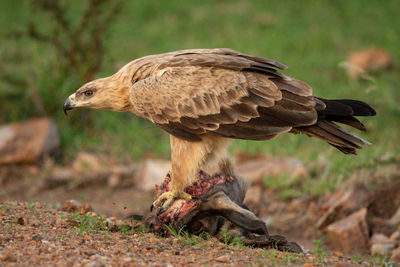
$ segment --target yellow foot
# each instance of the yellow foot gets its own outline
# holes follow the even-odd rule
[[[188,201],[192,199],[191,195],[184,192],[178,191],[171,191],[161,194],[158,198],[158,199],[153,202],[153,207],[156,208],[166,208],[176,199],[183,199]]]

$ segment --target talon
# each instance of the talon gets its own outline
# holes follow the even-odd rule
[[[187,201],[190,201],[192,198],[192,196],[184,192],[174,191],[169,191],[171,192],[166,192],[160,195],[157,200],[154,201],[152,206],[154,207],[152,208],[164,208],[164,209],[168,207],[172,204],[175,199],[183,199]]]

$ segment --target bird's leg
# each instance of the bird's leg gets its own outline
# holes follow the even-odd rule
[[[184,192],[185,187],[191,185],[196,179],[196,172],[207,154],[209,142],[192,142],[179,139],[173,136],[170,137],[171,144],[171,159],[172,163],[171,180],[170,184],[168,184],[169,192],[162,193],[152,205],[156,208],[164,207],[163,208],[167,207],[177,198],[188,200],[192,199],[190,195]]]

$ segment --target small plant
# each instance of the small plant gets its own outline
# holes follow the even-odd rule
[[[75,222],[78,229],[79,236],[80,235],[82,235],[86,233],[96,233],[100,231],[109,231],[104,223],[105,219],[101,216],[92,217],[91,213],[86,213],[88,214],[81,215],[77,213],[74,213],[74,214],[67,216],[67,219]]]
[[[313,240],[312,242],[314,246],[313,250],[311,251],[314,256],[315,254],[318,258],[318,262],[321,263],[324,261],[324,250],[321,245],[322,244],[321,240]]]
[[[147,225],[141,224],[139,224],[136,228],[135,226],[135,230],[137,233],[146,234],[144,233],[149,233],[149,229],[145,226]]]
[[[277,255],[275,251],[270,251],[272,252],[269,252],[266,254],[270,261],[270,264],[271,266],[275,266],[276,264],[276,257]]]
[[[165,226],[172,235],[186,245],[197,245],[200,241],[199,242],[200,237],[194,238],[196,237],[191,236],[187,230],[185,230],[185,227],[187,226],[183,226],[179,229],[178,233],[171,225],[165,225]]]
[[[280,259],[285,262],[285,265],[288,265],[296,262],[298,258],[298,256],[291,254],[293,253],[290,253],[286,254],[281,254],[281,255]]]
[[[288,262],[290,263],[294,263],[298,260],[298,256],[296,255],[290,254],[288,257]]]
[[[26,202],[26,206],[32,211],[33,210],[35,210],[35,203],[32,203]]]
[[[230,238],[228,234],[228,229],[224,227],[222,228],[221,228],[223,240],[224,244],[227,245],[229,244]]]
[[[355,255],[352,255],[352,258],[351,256],[353,264],[358,264],[356,263],[360,262],[361,258],[361,256],[357,254],[353,254]]]
[[[11,213],[12,212],[12,208],[8,206],[4,205],[0,205],[0,210],[5,210],[6,213]]]
[[[263,258],[260,258],[256,259],[255,263],[259,264],[263,264],[264,263],[264,259]]]
[[[245,246],[242,239],[240,237],[236,237],[231,241],[231,245],[235,246],[244,247],[245,247]]]
[[[396,265],[391,265],[393,264],[389,262],[390,258],[390,256],[377,255],[373,255],[372,257],[372,261],[374,265],[379,266],[394,266]]]
[[[125,224],[121,224],[119,227],[120,232],[121,232],[125,235],[127,235],[132,229],[131,227]]]

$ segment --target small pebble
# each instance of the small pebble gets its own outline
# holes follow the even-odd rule
[[[26,224],[25,223],[24,218],[20,217],[17,219],[17,224],[22,225]]]
[[[230,262],[231,257],[228,255],[223,255],[221,256],[216,258],[215,261],[220,262],[221,262],[225,263]]]
[[[333,256],[338,257],[342,257],[343,255],[343,253],[338,251],[334,251],[332,254]]]
[[[0,254],[0,260],[5,261],[11,262],[15,262],[17,260],[15,256],[9,251],[6,251]]]
[[[371,247],[371,254],[376,255],[384,255],[382,256],[390,255],[391,250],[395,247],[394,246],[393,244],[373,244]]]

